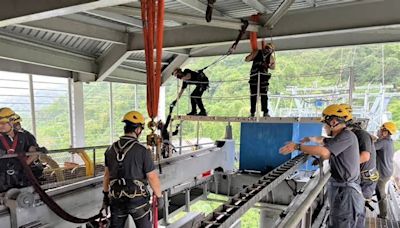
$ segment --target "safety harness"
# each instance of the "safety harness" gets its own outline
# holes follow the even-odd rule
[[[125,177],[125,173],[124,162],[126,155],[132,148],[135,144],[139,144],[136,138],[121,137],[121,139],[127,139],[129,140],[122,145],[122,140],[117,141],[112,145],[113,149],[116,154],[116,158],[118,165],[117,175],[117,179],[110,180],[110,195],[112,198],[119,199],[126,197],[132,199],[138,197],[143,197],[148,198],[150,195],[145,184],[141,180],[127,179]]]
[[[18,166],[18,161],[14,158],[1,159],[2,166],[0,165],[0,193],[9,190],[7,189],[18,187],[16,188],[24,187],[28,185],[28,181],[21,172],[20,168]],[[11,147],[3,135],[0,135],[0,141],[3,146],[5,150],[4,154],[14,154],[19,140],[19,135],[16,131]]]
[[[373,169],[361,171],[361,176],[363,180],[371,181],[373,182],[377,182],[379,179],[379,173],[374,167]]]

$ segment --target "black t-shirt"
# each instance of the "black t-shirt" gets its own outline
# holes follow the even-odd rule
[[[131,180],[138,180],[143,181],[147,179],[146,174],[154,170],[155,166],[151,155],[144,146],[139,143],[135,138],[128,136],[122,136],[119,141],[113,143],[116,145],[120,141],[120,145],[124,145],[134,138],[136,142],[126,154],[123,162],[124,172],[124,176],[123,178]],[[117,153],[114,149],[114,146],[110,146],[105,153],[105,166],[109,169],[110,175],[110,179],[118,179],[118,168]]]
[[[6,191],[11,188],[18,188],[27,186],[29,183],[26,177],[23,172],[23,169],[18,159],[14,157],[12,158],[8,158],[0,159],[0,192]],[[27,135],[23,133],[15,131],[16,136],[18,133],[18,142],[16,146],[15,153],[26,153],[32,145],[29,142]],[[10,148],[12,148],[13,140],[7,135],[1,134],[7,142]],[[5,154],[7,149],[0,141],[0,146],[1,154]],[[14,175],[6,175],[10,170],[14,170]],[[15,135],[14,138],[15,140]]]
[[[28,152],[28,151],[31,146],[35,146],[31,141],[26,133],[22,132],[14,131],[16,136],[18,133],[18,142],[15,151],[17,153],[24,152]],[[13,141],[8,135],[1,134],[8,143],[10,148],[12,147]],[[0,150],[5,151],[6,151],[6,149],[4,145],[0,141]]]
[[[263,73],[261,74],[260,75],[260,82],[263,83],[267,82],[270,78],[270,75],[267,75],[268,73],[269,66],[271,53],[269,52],[266,53],[259,49],[253,61],[250,74],[250,78],[249,83],[252,84],[257,84],[258,80],[258,76],[257,73]]]
[[[191,76],[191,78],[187,80],[183,81],[182,85],[182,89],[186,89],[188,85],[195,85],[204,86],[208,86],[208,84],[204,82],[208,82],[208,78],[203,74],[203,75],[197,72],[193,71],[189,69],[185,69],[183,72],[184,75],[190,74]],[[205,83],[202,83],[203,82]]]
[[[39,146],[35,137],[35,136],[28,131],[24,129],[21,129],[23,130],[19,132],[22,132],[24,135],[25,133],[28,141],[28,144],[35,147],[39,147]]]
[[[370,170],[376,168],[376,154],[375,147],[372,141],[372,139],[368,132],[364,130],[360,129],[353,129],[352,131],[356,136],[358,140],[359,146],[359,152],[366,151],[370,153],[370,160],[366,162],[360,164],[360,169],[361,171],[365,171]]]

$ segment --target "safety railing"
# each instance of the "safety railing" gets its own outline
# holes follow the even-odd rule
[[[100,176],[104,174],[104,154],[109,145],[102,145],[96,146],[50,150],[46,153],[40,152],[32,152],[26,153],[27,156],[31,156],[35,155],[39,156],[40,163],[36,163],[36,166],[41,167],[37,164],[44,164],[43,174],[39,179],[42,185],[43,189],[50,189],[67,185],[83,180]],[[179,146],[176,148],[180,150],[191,151],[196,150],[202,147],[206,148],[213,145],[213,143],[201,143],[190,145]],[[0,159],[4,159],[8,158],[17,157],[17,154],[12,154],[0,153]],[[146,144],[143,141],[142,144]]]

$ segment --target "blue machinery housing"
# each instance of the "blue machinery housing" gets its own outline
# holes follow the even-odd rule
[[[240,150],[240,162],[239,169],[244,170],[259,171],[263,173],[266,173],[272,170],[288,160],[299,154],[295,153],[288,155],[283,155],[279,154],[279,148],[289,141],[299,142],[303,138],[309,136],[320,136],[322,132],[322,124],[318,123],[241,123]],[[313,167],[310,160],[302,168],[306,170],[314,170],[318,167]]]

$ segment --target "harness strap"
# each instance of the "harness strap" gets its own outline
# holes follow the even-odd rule
[[[352,188],[362,195],[362,193],[360,185],[354,182],[342,182],[330,181],[329,180],[328,185],[330,185],[334,187],[348,187]]]
[[[12,154],[14,153],[18,143],[18,134],[16,131],[11,148],[10,146],[3,135],[0,134],[0,140],[5,149],[6,149],[7,153],[8,154]]]
[[[63,219],[69,222],[74,223],[85,223],[96,220],[97,219],[101,217],[101,212],[98,214],[89,218],[79,218],[72,215],[68,213],[59,206],[41,187],[39,183],[32,172],[32,171],[26,162],[26,156],[23,156],[25,155],[19,153],[18,158],[22,166],[25,173],[25,174],[31,183],[36,192],[37,192],[44,203],[56,214]]]

